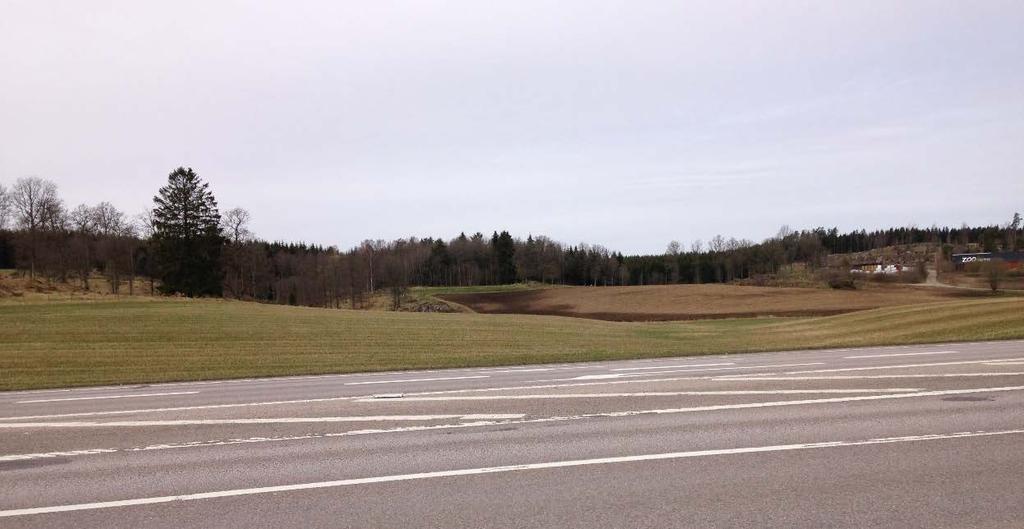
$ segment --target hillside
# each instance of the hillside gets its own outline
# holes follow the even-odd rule
[[[148,279],[137,278],[133,283],[126,278],[121,278],[118,291],[114,293],[110,280],[101,274],[93,273],[89,280],[89,289],[85,288],[80,279],[75,278],[62,281],[38,276],[30,279],[26,273],[19,273],[13,270],[0,270],[0,302],[9,301],[48,301],[71,300],[95,300],[120,298],[132,296],[138,298],[150,296],[151,286]]]
[[[880,262],[887,264],[896,264],[908,267],[914,267],[921,263],[931,265],[935,262],[935,258],[940,249],[940,245],[936,243],[920,243],[908,245],[893,245],[866,251],[849,253],[832,253],[827,258],[829,266],[847,266],[861,263]]]

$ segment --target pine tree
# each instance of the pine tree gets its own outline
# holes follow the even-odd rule
[[[208,188],[208,183],[202,181],[192,169],[180,167],[168,175],[168,184],[160,189],[154,200],[154,257],[163,293],[180,293],[190,297],[209,295],[218,297],[222,292],[222,272],[220,259],[223,242],[216,200]]]

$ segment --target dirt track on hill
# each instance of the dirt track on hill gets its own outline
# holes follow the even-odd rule
[[[947,300],[976,294],[945,289],[915,288],[896,286],[858,290],[842,290],[758,287],[729,285],[666,285],[627,287],[573,287],[524,291],[438,295],[440,299],[460,304],[478,313],[552,315],[612,321],[673,321],[774,316],[778,317],[825,316],[888,306],[906,305]]]

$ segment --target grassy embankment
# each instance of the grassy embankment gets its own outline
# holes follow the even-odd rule
[[[471,292],[461,288],[436,292],[432,294],[448,303],[454,303],[479,313],[569,316],[616,321],[669,321],[768,316],[823,316],[878,308],[954,300],[972,297],[991,297],[990,293],[892,284],[866,284],[855,290],[840,290],[825,288],[760,287],[728,284],[683,284],[679,285],[580,287]]]
[[[486,294],[528,292],[558,288],[561,285],[551,285],[533,282],[502,285],[468,286],[460,287],[410,287],[402,295],[401,311],[416,311],[421,305],[448,306],[447,312],[475,312],[470,308],[450,300],[444,300],[439,297],[454,294]],[[363,310],[389,311],[393,310],[393,301],[391,292],[387,289],[382,289],[367,296],[362,305],[356,308]],[[342,308],[353,308],[346,303]]]
[[[544,316],[461,314],[421,314],[333,310],[264,305],[239,302],[174,300],[170,299],[80,302],[0,304],[0,390],[90,385],[404,369],[500,365],[826,347],[973,340],[1024,338],[1024,297],[954,301],[878,309],[828,317],[804,318],[760,318],[658,323],[622,323]]]

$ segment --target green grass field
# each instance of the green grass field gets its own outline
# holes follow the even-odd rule
[[[169,300],[43,303],[15,303],[0,305],[0,390],[72,386],[405,369],[502,365],[845,346],[1024,338],[1024,297],[946,302],[875,310],[830,317],[736,319],[666,323],[621,323],[543,316],[391,313],[304,308],[221,301]]]

